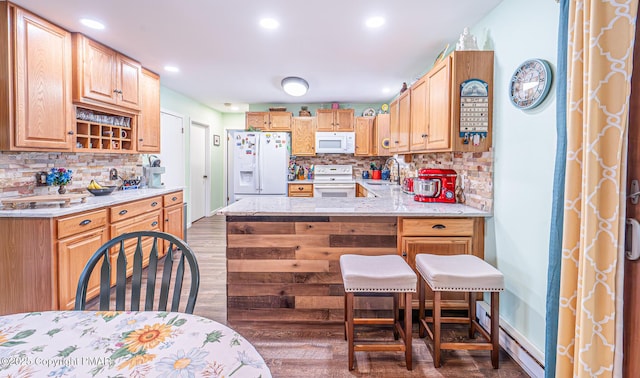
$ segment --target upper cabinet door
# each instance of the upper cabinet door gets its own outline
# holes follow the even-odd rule
[[[117,75],[118,83],[117,82],[118,94],[117,101],[119,105],[132,109],[140,109],[140,93],[141,67],[139,63],[122,55],[118,55],[117,66],[119,75]]]
[[[141,81],[141,111],[138,117],[138,122],[137,126],[138,132],[138,142],[137,144],[139,152],[160,152],[160,82],[159,76],[147,70],[142,70]]]
[[[428,112],[426,149],[430,150],[451,150],[451,137],[453,125],[451,123],[451,57],[448,57],[442,62],[428,73],[428,83],[429,87],[428,92],[427,106]]]
[[[82,38],[83,44],[83,90],[82,97],[96,100],[115,105],[118,93],[117,88],[117,74],[116,52],[105,46],[87,38]]]
[[[34,15],[19,8],[10,6],[9,11],[13,13],[15,32],[15,66],[14,129],[14,138],[8,143],[3,143],[3,149],[18,150],[50,150],[63,151],[72,150],[73,140],[71,133],[73,128],[73,109],[71,91],[72,74],[71,65],[71,35],[64,30]]]
[[[349,132],[354,131],[354,109],[339,109],[334,112],[335,122],[335,131],[340,131]]]

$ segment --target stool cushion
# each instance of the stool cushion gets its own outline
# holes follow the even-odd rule
[[[401,256],[396,255],[369,256],[349,254],[345,254],[340,257],[340,267],[344,284],[345,292],[416,292],[417,276],[411,268]]]
[[[488,263],[474,255],[446,255],[418,254],[416,257],[416,267],[418,271],[428,284],[433,291],[458,291],[477,292],[500,291],[504,289],[504,278],[502,273]]]

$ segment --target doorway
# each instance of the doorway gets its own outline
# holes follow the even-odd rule
[[[190,132],[190,215],[190,222],[194,222],[199,219],[209,215],[209,204],[210,182],[209,178],[210,166],[209,162],[210,158],[210,142],[209,144],[210,134],[209,125],[193,121],[191,121]]]

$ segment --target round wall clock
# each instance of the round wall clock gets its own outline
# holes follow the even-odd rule
[[[546,61],[539,59],[532,59],[524,62],[518,67],[512,76],[509,86],[509,94],[511,102],[519,109],[531,109],[541,104],[547,95],[552,83],[552,73],[549,65]]]

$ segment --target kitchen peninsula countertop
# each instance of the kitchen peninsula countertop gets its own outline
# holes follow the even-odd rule
[[[86,199],[86,203],[72,202],[69,207],[62,208],[57,205],[44,205],[34,208],[0,209],[0,217],[13,218],[51,218],[69,214],[78,213],[99,208],[156,196],[162,195],[176,191],[183,190],[183,187],[168,187],[164,188],[152,189],[151,188],[127,190],[116,191],[109,195],[103,196],[96,196],[90,195]]]
[[[219,210],[217,214],[232,216],[281,216],[285,215],[304,216],[401,216],[424,217],[488,217],[492,216],[491,212],[480,210],[461,204],[431,203],[423,203],[414,201],[413,196],[402,192],[400,186],[386,181],[357,179],[356,182],[362,185],[377,197],[335,198],[309,198],[258,196],[243,199]]]

